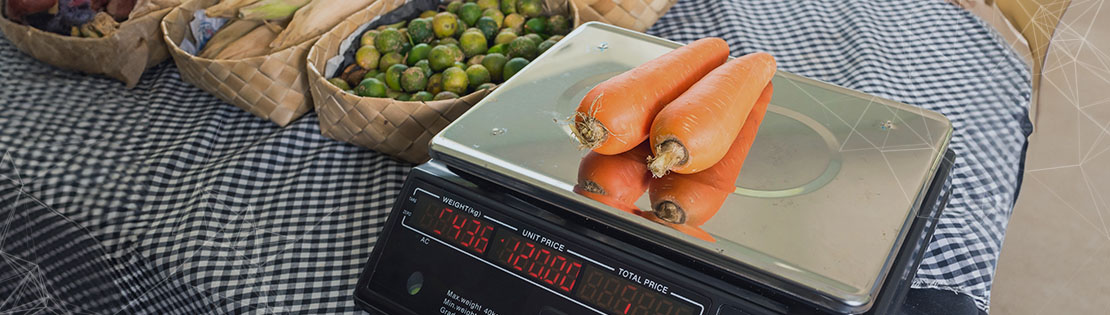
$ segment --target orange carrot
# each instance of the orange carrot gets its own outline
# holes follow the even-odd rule
[[[738,177],[744,161],[755,139],[773,93],[773,86],[768,84],[759,97],[738,134],[734,139],[725,156],[715,165],[701,172],[693,174],[672,173],[662,177],[653,179],[650,184],[650,197],[654,216],[666,222],[696,227],[702,225],[715,215],[727,198],[735,188],[735,182]]]
[[[645,140],[642,145],[619,155],[604,155],[591,151],[584,157],[580,163],[578,174],[578,182],[574,187],[575,192],[608,205],[634,214],[640,211],[633,203],[646,192],[651,176],[644,162],[650,153],[650,148]]]
[[[716,164],[728,151],[728,144],[734,140],[764,87],[769,83],[776,70],[776,62],[769,53],[754,53],[731,60],[708,74],[680,96],[661,110],[652,122],[650,140],[655,157],[649,161],[649,167],[657,178],[670,171],[689,175],[704,170]]]
[[[599,153],[609,155],[618,154],[629,150],[645,140],[648,136],[652,120],[661,109],[680,95],[708,73],[725,62],[729,52],[728,44],[719,38],[704,38],[672,51],[619,75],[613,77],[593,88],[581,101],[574,118],[573,130],[582,147],[591,149]]]

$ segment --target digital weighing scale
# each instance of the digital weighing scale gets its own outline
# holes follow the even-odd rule
[[[947,177],[955,156],[947,147],[952,131],[951,123],[939,114],[780,71],[774,79],[775,95],[735,187],[718,213],[700,228],[713,237],[708,241],[574,193],[579,162],[587,152],[578,149],[567,123],[585,92],[602,81],[675,48],[680,44],[599,23],[587,23],[574,31],[431,140],[432,161],[412,170],[380,235],[355,291],[356,302],[367,310],[390,314],[737,314],[890,313],[900,306],[947,199]],[[646,193],[635,205],[648,211],[650,198]]]

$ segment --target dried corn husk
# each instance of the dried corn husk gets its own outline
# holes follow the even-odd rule
[[[234,20],[227,23],[217,31],[198,54],[199,57],[213,59],[223,50],[240,38],[246,35],[263,23],[259,21],[243,20]]]
[[[209,17],[214,17],[233,18],[237,17],[239,9],[259,1],[260,0],[222,0],[216,4],[205,9],[205,14]]]
[[[279,34],[268,26],[259,25],[250,32],[230,44],[216,55],[215,59],[239,59],[264,55],[268,53],[270,48],[266,44],[270,42]]]
[[[248,6],[240,8],[238,15],[239,19],[250,20],[282,20],[287,19],[293,15],[296,11],[310,2],[310,0],[262,0]]]
[[[313,1],[296,12],[288,26],[269,46],[276,51],[299,44],[307,40],[317,37],[360,10],[366,8],[376,0],[345,0],[341,1]]]
[[[308,97],[309,93],[304,71],[307,51],[313,41],[308,41],[290,48],[260,56],[231,60],[203,58],[191,54],[180,48],[181,43],[192,37],[190,23],[196,11],[213,6],[217,0],[192,0],[183,4],[166,15],[161,22],[163,38],[180,72],[182,79],[223,100],[257,116],[281,126],[286,126],[313,109],[312,104]]]

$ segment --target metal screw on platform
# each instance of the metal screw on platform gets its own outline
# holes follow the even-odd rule
[[[608,49],[608,43],[606,42],[601,42],[597,47],[597,49],[600,51],[598,52],[603,52]]]
[[[885,121],[880,124],[880,128],[883,130],[891,130],[895,129],[895,126],[892,121],[888,120],[886,121]]]
[[[503,128],[493,128],[491,131],[491,135],[495,136],[499,135],[504,134],[507,130]]]

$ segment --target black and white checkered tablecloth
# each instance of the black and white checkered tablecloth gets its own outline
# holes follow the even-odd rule
[[[316,116],[311,113],[286,128],[277,128],[182,81],[171,62],[150,69],[137,88],[128,90],[113,80],[56,69],[21,54],[5,39],[0,39],[0,313],[115,313],[187,314],[204,313],[331,313],[356,311],[351,295],[357,276],[410,166],[375,153],[321,137]],[[648,32],[683,42],[710,35],[728,39],[736,55],[759,50],[773,52],[782,69],[944,113],[956,127],[951,147],[958,153],[952,198],[913,286],[951,290],[972,296],[984,310],[987,306],[994,267],[1018,185],[1025,138],[1032,128],[1026,116],[1030,95],[1029,71],[983,23],[957,7],[938,0],[870,1],[731,1],[683,0]]]

